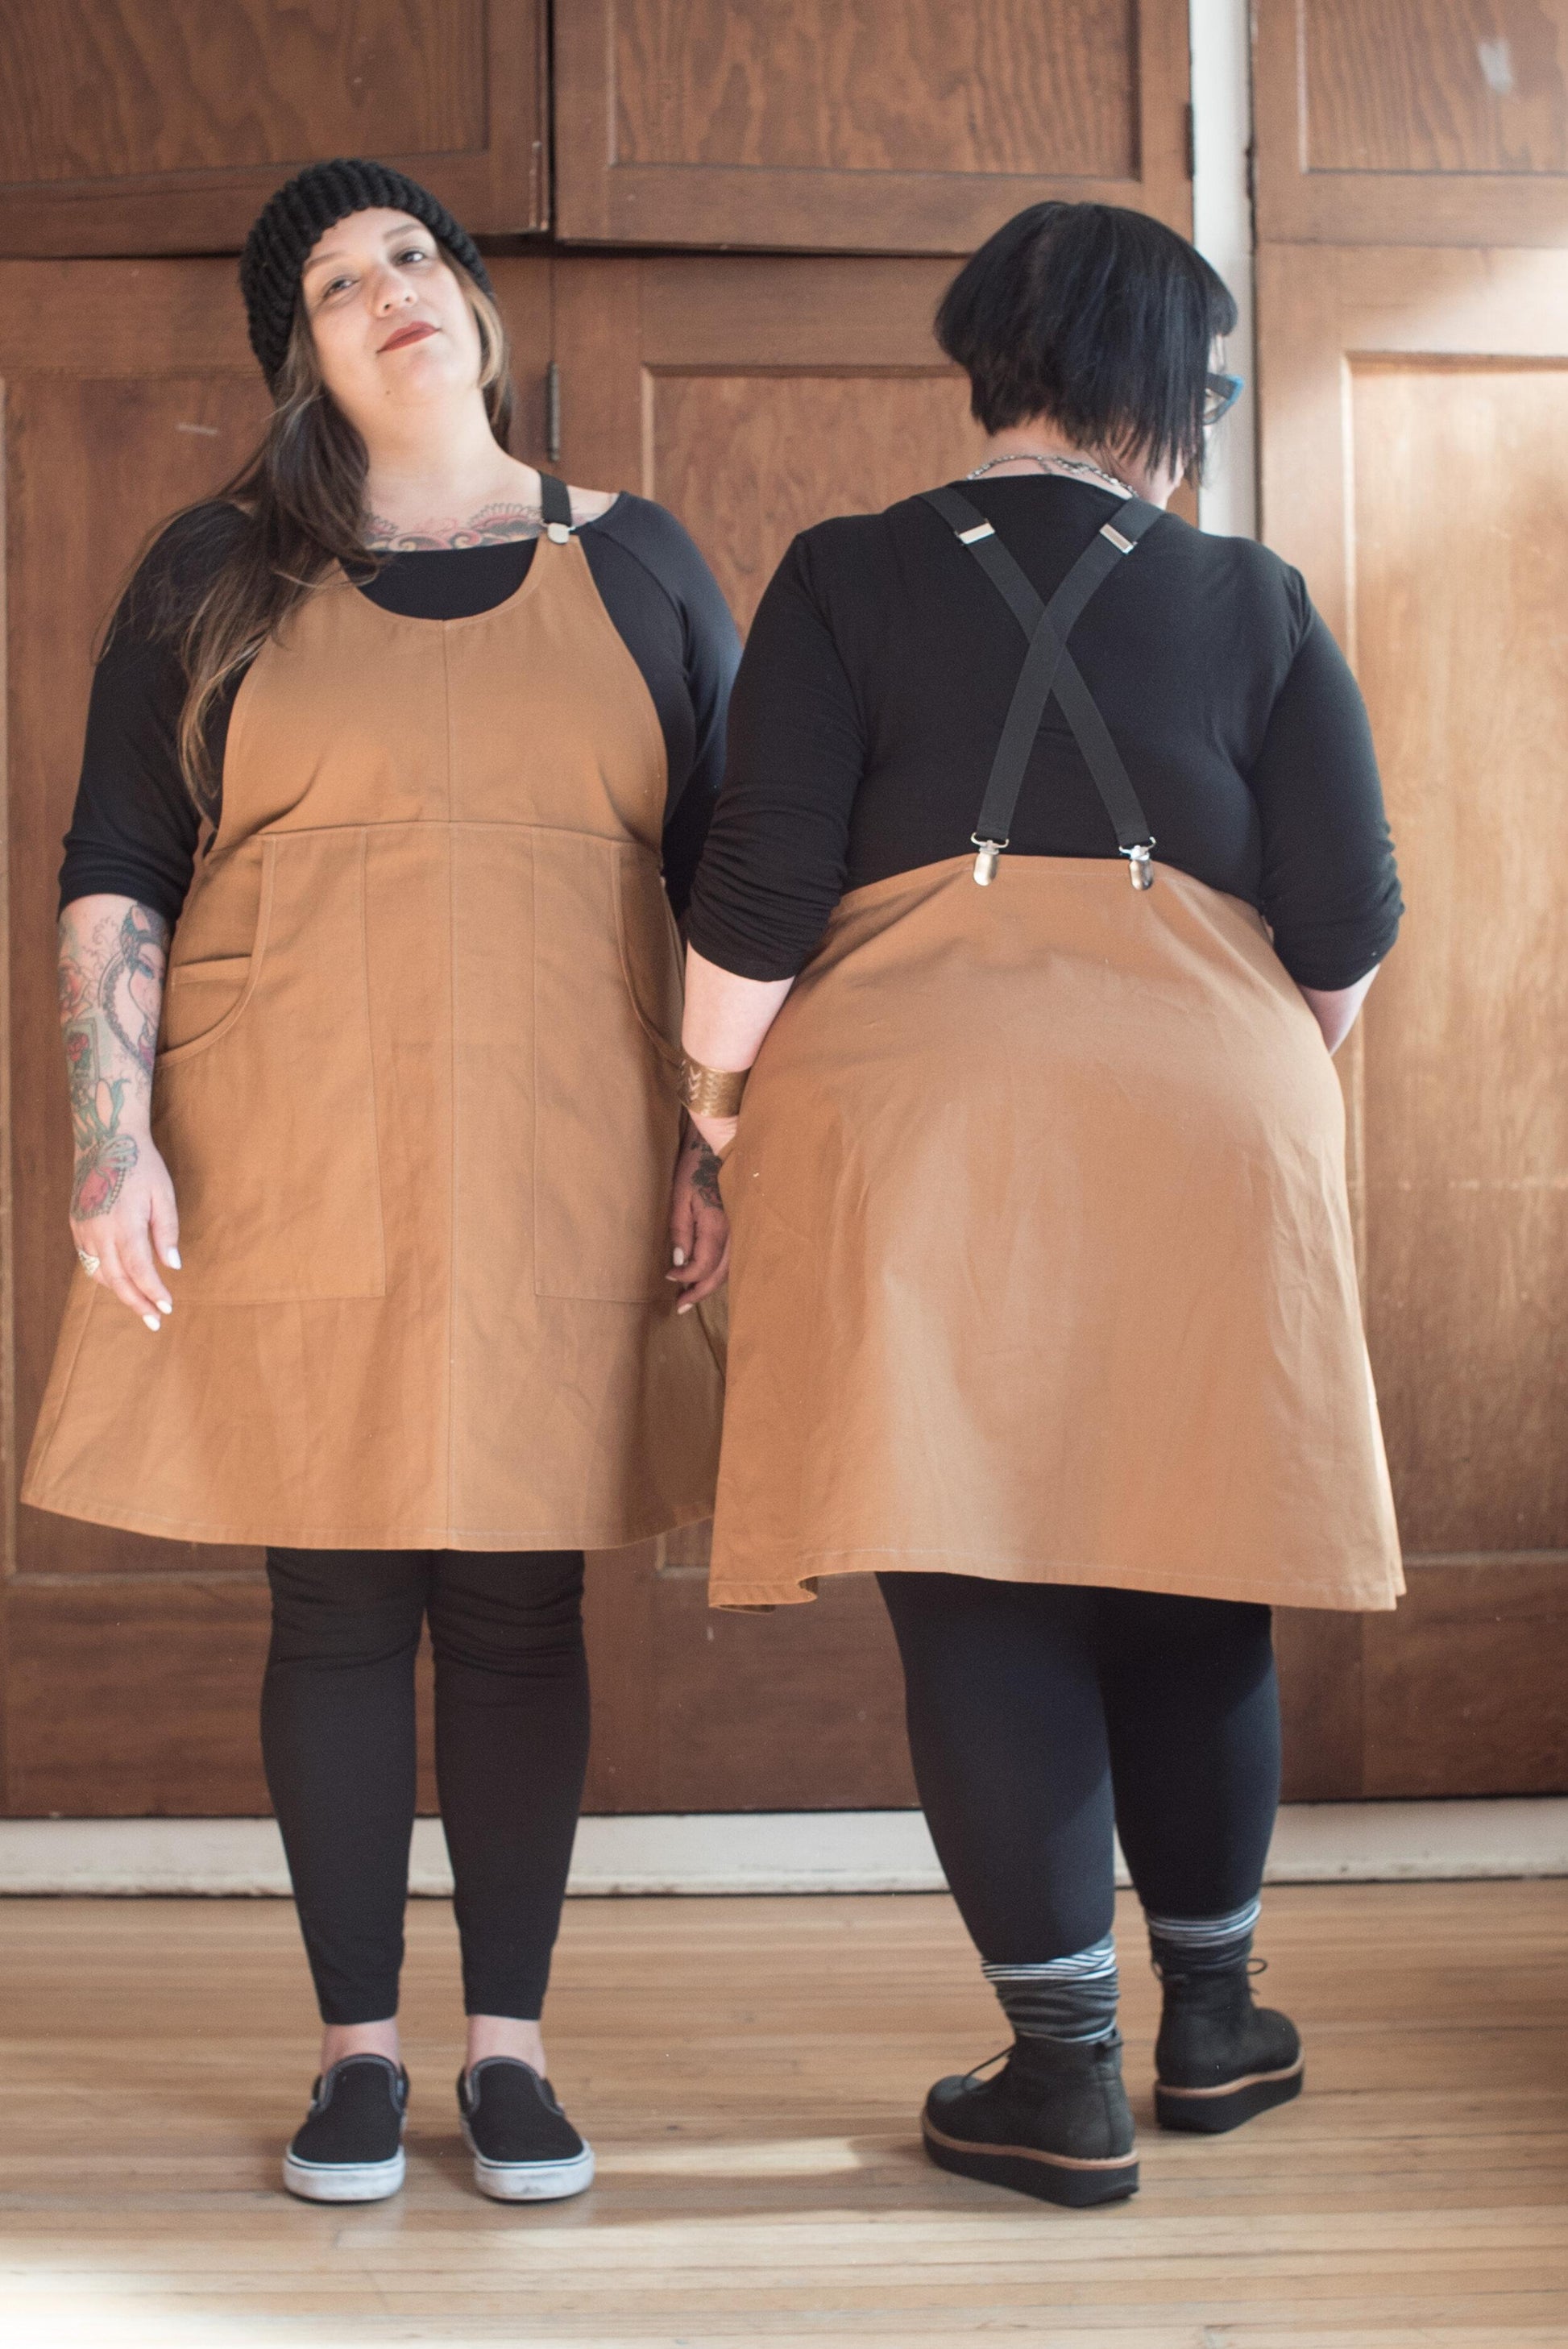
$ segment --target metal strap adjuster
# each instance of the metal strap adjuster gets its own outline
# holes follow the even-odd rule
[[[1152,887],[1155,878],[1151,862],[1151,850],[1155,843],[1152,838],[1146,843],[1139,843],[1128,848],[1120,848],[1119,853],[1130,861],[1130,875],[1133,888],[1140,892]]]
[[[972,842],[977,851],[973,877],[977,885],[989,885],[995,876],[1000,854],[1009,845],[1008,839],[986,840],[976,833],[972,835]]]

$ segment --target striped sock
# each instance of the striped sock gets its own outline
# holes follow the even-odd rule
[[[1017,2038],[1086,2043],[1108,2037],[1115,2029],[1119,1985],[1113,1935],[1107,1933],[1100,1940],[1080,1951],[1037,1964],[983,1963],[983,1973],[991,1984]]]
[[[1245,1960],[1250,1954],[1252,1939],[1261,1913],[1261,1898],[1255,1898],[1236,1909],[1218,1917],[1193,1919],[1146,1918],[1153,1962],[1158,1972],[1183,1974],[1221,1971]]]

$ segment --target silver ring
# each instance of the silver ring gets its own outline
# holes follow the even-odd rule
[[[78,1247],[77,1253],[81,1268],[88,1276],[95,1277],[101,1268],[101,1260],[98,1257]]]

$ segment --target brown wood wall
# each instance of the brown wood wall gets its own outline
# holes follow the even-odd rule
[[[1395,1618],[1295,1619],[1284,1629],[1298,1785],[1325,1794],[1502,1793],[1568,1786],[1568,1140],[1563,1044],[1568,966],[1551,867],[1568,844],[1560,781],[1568,699],[1562,650],[1568,518],[1560,453],[1568,419],[1568,0],[1261,0],[1257,12],[1258,303],[1264,535],[1296,564],[1356,665],[1372,715],[1409,910],[1399,945],[1341,1062],[1348,1099],[1365,1305],[1411,1588]]]
[[[543,457],[545,367],[560,370],[562,471],[662,499],[694,530],[743,624],[793,531],[827,512],[874,508],[971,462],[975,428],[927,325],[954,255],[1040,194],[1108,197],[1188,227],[1186,0],[986,0],[958,13],[926,0],[555,0],[551,57],[542,0],[359,0],[352,10],[300,10],[279,0],[72,0],[1,16],[0,208],[0,285],[9,644],[7,1154],[1,1368],[11,1485],[36,1413],[70,1260],[63,1214],[69,1142],[52,1006],[53,880],[72,792],[93,628],[144,529],[236,465],[263,412],[232,281],[232,255],[260,201],[300,160],[339,150],[382,152],[432,185],[482,234],[518,350],[522,454]],[[1568,349],[1568,107],[1555,59],[1568,0],[1259,0],[1256,56],[1264,522],[1357,658],[1377,727],[1411,908],[1407,934],[1346,1056],[1369,1329],[1410,1561],[1411,1596],[1397,1617],[1282,1619],[1291,1793],[1306,1795],[1532,1791],[1568,1785],[1563,1680],[1563,955],[1558,940],[1562,423]],[[0,1626],[1,1807],[14,1812],[247,1812],[264,1806],[253,1723],[266,1615],[259,1559],[81,1526],[12,1506]],[[634,1810],[899,1804],[912,1800],[895,1654],[869,1582],[829,1586],[818,1605],[762,1619],[708,1615],[700,1537],[591,1561],[589,1618],[596,1688],[591,1806]]]

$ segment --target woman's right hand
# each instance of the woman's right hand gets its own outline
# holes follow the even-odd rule
[[[161,1316],[173,1311],[173,1300],[160,1265],[180,1269],[179,1221],[173,1183],[148,1128],[121,1128],[108,1144],[77,1155],[70,1226],[78,1257],[97,1260],[98,1268],[88,1276],[108,1288],[153,1330],[161,1329]]]

